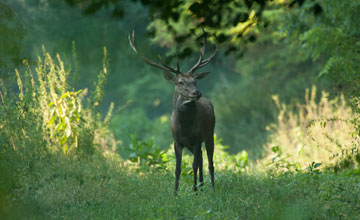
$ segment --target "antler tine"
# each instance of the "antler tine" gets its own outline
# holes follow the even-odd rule
[[[199,68],[199,66],[202,62],[205,51],[205,49],[206,39],[204,39],[203,45],[201,49],[200,47],[200,55],[199,59],[195,65],[187,72],[191,73],[195,71],[195,70]]]
[[[215,52],[208,58],[204,60],[203,59],[203,58],[205,52],[205,48],[207,40],[207,38],[206,33],[202,27],[202,29],[204,33],[204,40],[202,48],[200,50],[200,57],[196,64],[187,72],[192,73],[198,69],[203,67],[209,63],[216,55],[217,51],[217,44],[216,47]]]
[[[202,61],[202,62],[199,66],[198,68],[201,68],[208,64],[216,55],[217,53],[217,44],[214,52],[208,59]]]
[[[140,53],[137,48],[135,42],[135,33],[133,29],[132,34],[129,34],[128,38],[131,47],[137,55],[141,57],[144,61],[145,62],[150,65],[158,68],[162,70],[171,72],[177,74],[181,73],[180,72],[174,69],[163,63],[161,58],[159,55],[160,61],[162,65],[160,65],[150,60]]]
[[[165,64],[162,59],[160,55],[159,54],[159,59],[161,64],[166,68],[168,68],[168,70],[176,74],[179,74],[180,72],[180,71],[173,68]],[[178,61],[177,64],[178,65],[179,65]],[[178,68],[179,70],[179,67]]]
[[[177,61],[176,59],[177,63],[177,71],[180,72],[180,68],[178,56],[176,53],[176,57]]]

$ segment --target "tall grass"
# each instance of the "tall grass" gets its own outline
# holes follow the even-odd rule
[[[92,157],[108,151],[114,151],[116,146],[114,137],[108,126],[113,107],[113,103],[103,121],[97,107],[103,96],[102,92],[107,74],[107,64],[106,52],[104,48],[104,56],[103,67],[95,84],[95,91],[91,93],[86,105],[84,99],[88,92],[87,89],[76,91],[69,86],[68,80],[70,72],[58,54],[55,59],[43,48],[43,55],[38,60],[36,68],[31,67],[24,61],[25,69],[23,73],[15,69],[16,79],[16,87],[11,82],[0,79],[0,196],[0,214],[7,213],[13,205],[25,200],[31,187],[36,186],[42,179],[41,171],[51,164],[63,164],[63,161]]]
[[[43,56],[38,58],[37,66],[34,72],[25,61],[26,69],[25,74],[20,74],[17,69],[16,72],[18,91],[18,97],[4,85],[1,89],[1,109],[0,124],[4,131],[2,140],[6,140],[9,147],[15,150],[19,148],[26,148],[33,143],[40,141],[44,144],[33,144],[39,146],[46,146],[46,151],[55,152],[61,151],[66,154],[73,152],[92,152],[94,147],[105,143],[101,139],[111,135],[110,131],[105,132],[99,130],[107,128],[113,107],[113,103],[104,121],[102,121],[97,107],[102,98],[104,85],[108,67],[106,55],[106,49],[104,49],[104,56],[103,67],[95,84],[95,90],[88,99],[86,106],[83,100],[88,93],[88,89],[74,91],[69,85],[68,79],[70,72],[66,67],[58,54],[55,60],[43,47]],[[100,132],[103,135],[96,135]]]
[[[354,135],[355,129],[351,121],[355,116],[351,109],[351,107],[347,105],[343,95],[330,99],[328,93],[322,91],[320,101],[317,101],[316,92],[316,88],[314,85],[311,90],[307,89],[305,95],[305,104],[298,104],[295,110],[286,105],[281,103],[277,95],[273,97],[278,109],[277,122],[267,127],[271,134],[268,141],[265,145],[264,159],[260,160],[260,164],[268,164],[273,168],[275,167],[270,165],[281,166],[284,170],[293,169],[303,169],[314,163],[321,163],[323,167],[330,167],[336,164],[349,154],[355,154],[357,151],[357,143],[355,143]]]

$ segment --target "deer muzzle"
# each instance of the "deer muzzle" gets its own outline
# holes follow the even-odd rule
[[[190,95],[190,99],[193,101],[196,101],[201,98],[201,92],[197,90],[193,90]]]

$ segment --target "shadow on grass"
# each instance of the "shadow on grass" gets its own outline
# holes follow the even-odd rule
[[[349,173],[323,173],[313,174],[309,173],[285,174],[275,176],[262,174],[244,174],[227,171],[217,172],[215,191],[211,190],[207,174],[205,178],[205,184],[201,192],[195,193],[191,191],[191,183],[183,180],[187,178],[180,179],[180,187],[179,196],[173,196],[173,185],[174,179],[172,171],[149,173],[134,172],[123,166],[120,160],[113,158],[105,158],[97,156],[80,159],[57,158],[37,160],[31,169],[1,173],[1,219],[130,219],[341,219],[359,219],[360,201],[360,193],[359,176]],[[15,184],[5,185],[4,178],[16,180]]]

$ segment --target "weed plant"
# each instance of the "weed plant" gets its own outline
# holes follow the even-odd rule
[[[316,87],[314,86],[311,90],[307,89],[305,95],[305,104],[298,104],[297,109],[291,109],[286,105],[281,103],[277,95],[273,97],[274,101],[278,107],[279,111],[278,113],[277,122],[267,127],[271,134],[268,141],[264,147],[265,151],[263,159],[259,161],[258,165],[261,164],[270,169],[275,169],[276,171],[301,170],[305,169],[314,162],[322,164],[322,168],[329,167],[333,167],[348,156],[353,157],[357,155],[359,146],[354,137],[356,136],[354,124],[350,122],[355,116],[350,107],[346,103],[343,95],[330,99],[328,93],[322,92],[319,103],[316,100]]]

